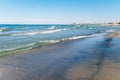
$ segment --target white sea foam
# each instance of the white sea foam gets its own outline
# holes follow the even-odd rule
[[[105,31],[107,32],[115,32],[115,30],[111,29],[109,30]]]
[[[84,38],[89,37],[87,36],[73,36],[75,37],[71,37],[62,39],[62,41],[69,40],[74,40]]]
[[[66,30],[70,30],[70,28],[63,28],[65,29],[61,29],[65,31]]]
[[[50,40],[38,41],[40,42],[53,43],[58,43],[62,41],[64,41],[75,40],[79,39],[91,37],[102,35],[103,33],[99,34],[95,34],[86,36],[76,36],[65,38],[58,40]]]
[[[59,30],[53,30],[43,31],[40,33],[47,34],[57,32],[61,31],[61,29],[57,29]]]
[[[9,51],[11,53],[19,51],[21,51],[34,48],[35,47],[39,47],[38,44],[45,43],[40,46],[45,46],[47,44],[53,44],[58,43],[64,41],[75,40],[84,38],[88,38],[89,37],[101,35],[102,34],[92,34],[94,35],[82,36],[76,36],[65,38],[58,40],[41,40],[27,45],[22,46],[15,48],[3,50],[0,50],[0,53],[5,51]],[[36,45],[36,43],[37,43],[37,44]]]
[[[95,28],[90,27],[92,28],[88,28],[92,30],[93,29]]]
[[[39,31],[27,32],[20,33],[12,34],[12,36],[25,36],[30,35],[43,34],[48,34],[58,32],[62,30],[60,29],[56,29],[58,30],[51,30]]]
[[[55,29],[56,27],[57,26],[52,26],[47,29]]]
[[[36,43],[32,43],[30,44],[29,44],[21,46],[14,48],[6,49],[0,50],[0,52],[9,51],[14,51],[21,48],[29,47],[34,45]]]

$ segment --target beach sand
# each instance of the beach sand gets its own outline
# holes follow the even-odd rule
[[[107,38],[105,35],[107,34],[101,34],[101,35],[94,37],[87,38],[83,39],[74,40],[61,42],[56,44],[33,49],[19,53],[16,54],[11,56],[5,57],[0,59],[0,80],[120,80],[120,75],[119,77],[120,71],[120,45],[118,44],[120,41],[120,39],[118,38],[112,37],[108,37],[112,34],[107,35]],[[116,33],[111,33],[114,34]]]
[[[117,32],[113,32],[107,35],[106,38],[120,38],[120,31],[115,31]]]

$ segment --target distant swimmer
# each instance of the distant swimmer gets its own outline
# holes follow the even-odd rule
[[[6,30],[6,28],[1,28],[0,30],[1,32],[5,32]]]

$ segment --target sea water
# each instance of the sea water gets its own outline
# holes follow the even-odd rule
[[[21,25],[13,24],[1,24],[0,27],[0,54],[5,54],[3,53],[12,54],[10,53],[15,52],[32,48],[37,47],[43,46],[50,43],[54,43],[58,42],[62,40],[70,40],[74,39],[83,38],[96,34],[100,34],[105,32],[112,31],[120,30],[119,26],[103,26],[90,24],[88,25],[80,25],[78,26],[70,24],[66,25],[31,25],[33,24],[29,25],[25,24]],[[6,31],[2,32],[1,28],[5,28],[5,30]]]

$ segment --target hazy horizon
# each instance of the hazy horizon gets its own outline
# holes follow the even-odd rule
[[[120,0],[58,0],[60,1],[56,0],[1,0],[0,3],[0,20],[0,24],[72,24],[73,22],[80,23],[104,23],[111,22],[120,21],[120,12],[118,9],[120,6]]]

